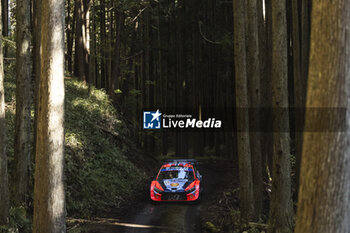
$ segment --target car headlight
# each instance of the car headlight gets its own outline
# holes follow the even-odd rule
[[[189,193],[191,193],[195,191],[197,189],[194,187],[186,191]]]
[[[154,186],[154,191],[158,193],[162,192],[163,191],[159,189],[155,187]]]

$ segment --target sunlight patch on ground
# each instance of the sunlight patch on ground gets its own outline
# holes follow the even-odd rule
[[[162,226],[146,225],[142,224],[130,223],[120,222],[120,220],[119,219],[107,218],[97,218],[92,220],[84,219],[68,218],[67,221],[69,223],[77,223],[92,224],[107,225],[111,225],[125,227],[135,228],[139,228],[150,229],[150,228],[157,229],[165,229],[167,228]]]

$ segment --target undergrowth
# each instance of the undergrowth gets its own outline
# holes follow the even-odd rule
[[[128,131],[123,122],[119,120],[118,115],[111,103],[109,97],[103,90],[98,90],[92,87],[89,95],[87,85],[72,79],[66,79],[66,121],[65,125],[66,133],[66,169],[67,191],[67,209],[69,214],[90,215],[94,212],[101,212],[118,208],[132,197],[142,185],[146,176],[145,172],[136,167],[127,155],[138,152],[129,146],[133,143]],[[141,154],[137,154],[141,158]]]
[[[65,78],[66,89],[65,112],[65,175],[67,210],[67,216],[90,217],[103,212],[117,210],[126,203],[137,197],[137,193],[143,188],[147,177],[145,170],[140,165],[145,160],[136,146],[128,129],[118,115],[109,98],[104,90],[98,90],[92,87],[89,89],[87,85],[72,78]],[[7,134],[6,148],[9,164],[9,176],[11,177],[14,149],[15,103],[15,78],[14,63],[7,63],[5,69],[6,128]],[[21,209],[11,208],[11,226],[15,227],[17,219],[21,216],[22,221],[28,224],[27,220],[32,218],[23,214]]]

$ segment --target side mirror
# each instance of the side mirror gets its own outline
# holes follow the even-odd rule
[[[199,180],[203,179],[202,178],[202,176],[197,170],[197,174],[196,175]]]

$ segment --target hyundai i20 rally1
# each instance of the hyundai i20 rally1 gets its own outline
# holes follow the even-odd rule
[[[199,201],[201,197],[201,183],[202,177],[196,167],[198,161],[191,159],[181,159],[177,160],[166,160],[161,167],[156,178],[152,182],[150,188],[150,197],[153,202],[172,202],[177,201],[190,202]]]

